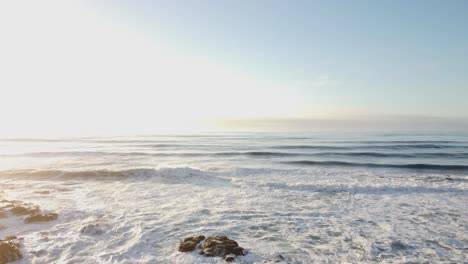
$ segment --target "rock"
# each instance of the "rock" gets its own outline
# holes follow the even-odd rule
[[[215,237],[208,237],[202,245],[200,254],[209,257],[215,256],[224,258],[229,255],[230,256],[234,255],[235,256],[245,255],[243,247],[239,247],[237,242],[228,238],[224,236],[217,236]]]
[[[195,244],[195,243],[191,241],[186,241],[188,242],[182,242],[179,246],[179,251],[182,252],[189,252],[195,250],[197,244]]]
[[[45,194],[43,195],[50,194],[50,191],[48,190],[37,190],[39,191],[34,191],[34,193],[41,194]]]
[[[35,207],[27,207],[20,205],[15,205],[10,209],[10,213],[11,212],[16,215],[33,215],[39,213],[39,208]]]
[[[195,250],[196,247],[198,243],[199,243],[205,239],[205,236],[200,236],[196,237],[191,237],[185,238],[183,242],[179,245],[179,251],[182,252],[189,252]]]
[[[205,239],[205,236],[199,236],[197,237],[189,237],[185,239],[179,246],[179,251],[184,252],[190,252],[196,249],[198,244],[204,240],[205,240],[200,246],[201,250],[200,254],[206,257],[222,257],[225,261],[230,262],[234,261],[236,256],[245,255],[246,253],[243,248],[239,246],[237,242],[228,238],[225,236],[221,236],[209,237]]]
[[[0,208],[9,208],[17,206],[22,204],[22,202],[15,200],[6,200],[4,199],[0,201],[0,206],[1,204]]]
[[[278,263],[288,263],[283,256],[279,254],[280,255],[275,256],[274,258],[270,258],[263,261],[261,263],[265,264]]]
[[[41,211],[39,207],[28,203],[24,203],[20,201],[12,200],[0,200],[0,218],[8,217],[5,210],[9,210],[13,215],[19,216],[30,215],[25,220],[26,223],[43,222],[55,220],[58,218],[58,214],[54,213],[48,214],[40,214]]]
[[[105,232],[100,225],[101,224],[90,224],[81,228],[80,231],[82,234],[89,235],[101,235],[105,233]]]
[[[231,255],[226,255],[224,258],[225,261],[227,262],[231,262],[235,260],[235,255],[229,254]]]
[[[30,251],[30,253],[37,257],[41,257],[47,254],[47,251],[43,249],[36,251]]]
[[[0,241],[0,263],[6,263],[18,260],[22,258],[21,251],[20,253],[19,247],[20,249],[20,244],[16,236],[9,236],[2,239]]]
[[[51,214],[37,214],[30,216],[25,219],[25,223],[44,222],[56,220],[58,218],[58,214],[54,213]]]

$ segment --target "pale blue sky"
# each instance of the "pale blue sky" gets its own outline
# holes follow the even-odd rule
[[[138,1],[102,2],[98,5],[101,12],[124,20],[136,29],[158,37],[182,51],[245,70],[258,78],[271,80],[289,86],[290,90],[310,99],[310,103],[318,102],[385,114],[468,117],[468,1],[249,1]]]
[[[313,130],[324,127],[354,129],[430,129],[434,128],[468,130],[468,1],[328,1],[238,0],[234,1],[206,0],[129,1],[91,0],[74,1],[52,0],[0,1],[0,93],[3,99],[0,105],[1,135],[56,134],[108,134],[200,131],[215,124],[234,129],[236,125],[253,129],[260,124],[267,124],[269,130],[282,129]]]

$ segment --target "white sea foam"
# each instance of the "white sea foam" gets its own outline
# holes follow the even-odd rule
[[[148,166],[154,159],[140,158],[136,160],[112,160],[111,165],[102,166],[89,162],[81,167],[70,164],[78,161],[67,159],[56,166],[51,166],[49,160],[43,161],[45,165],[33,169],[21,167],[4,169],[0,174],[0,196],[10,200],[14,199],[33,203],[48,211],[59,213],[59,220],[45,223],[25,224],[22,217],[10,215],[0,221],[0,236],[13,235],[23,238],[22,245],[23,259],[17,263],[225,263],[219,258],[207,258],[195,253],[182,253],[177,251],[178,243],[185,237],[196,235],[225,235],[235,240],[250,253],[236,260],[241,263],[260,263],[283,255],[285,263],[328,263],[332,262],[369,263],[446,262],[461,263],[467,262],[468,226],[466,203],[468,199],[468,175],[458,171],[425,171],[384,168],[301,166],[268,163],[264,160],[227,158],[221,161],[198,157],[192,161],[184,159],[182,166],[164,167],[159,163]]]
[[[61,215],[58,221],[45,224],[23,224],[16,216],[0,220],[7,228],[0,231],[0,236],[15,235],[24,238],[25,259],[18,263],[90,262],[107,263],[119,262],[126,263],[205,263],[210,260],[195,254],[178,253],[176,249],[179,240],[187,236],[202,234],[209,235],[228,235],[252,252],[249,256],[239,258],[246,263],[258,262],[280,254],[293,263],[305,263],[315,260],[348,262],[383,261],[395,262],[432,260],[461,262],[466,260],[466,219],[467,178],[453,175],[451,180],[447,180],[445,175],[434,174],[426,176],[390,174],[384,171],[346,171],[340,170],[276,171],[265,169],[205,173],[185,168],[157,170],[131,170],[123,173],[140,173],[140,177],[120,177],[100,179],[77,175],[77,179],[20,179],[2,181],[7,190],[3,197],[35,203]],[[36,189],[49,190],[50,194],[35,194]],[[212,263],[221,261],[213,258]]]

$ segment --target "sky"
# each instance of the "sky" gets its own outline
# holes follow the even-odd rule
[[[188,132],[215,129],[235,130],[302,131],[321,129],[426,129],[468,130],[468,1],[283,1],[279,0],[197,1],[116,1],[92,0],[74,1],[49,0],[39,1],[6,0],[0,3],[0,136],[122,134]]]

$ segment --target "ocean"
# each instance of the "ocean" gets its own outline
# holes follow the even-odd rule
[[[224,235],[235,240],[250,253],[236,259],[236,263],[273,263],[276,259],[282,263],[468,263],[468,133],[418,133],[414,132],[360,133],[319,133],[286,134],[250,133],[108,137],[27,139],[14,138],[0,139],[0,198],[34,204],[46,212],[59,213],[58,219],[50,222],[26,224],[23,216],[8,215],[0,220],[0,238],[11,235],[21,238],[23,259],[14,263],[224,263],[223,259],[203,257],[195,252],[187,253],[177,252],[178,243],[186,237],[200,235]]]

